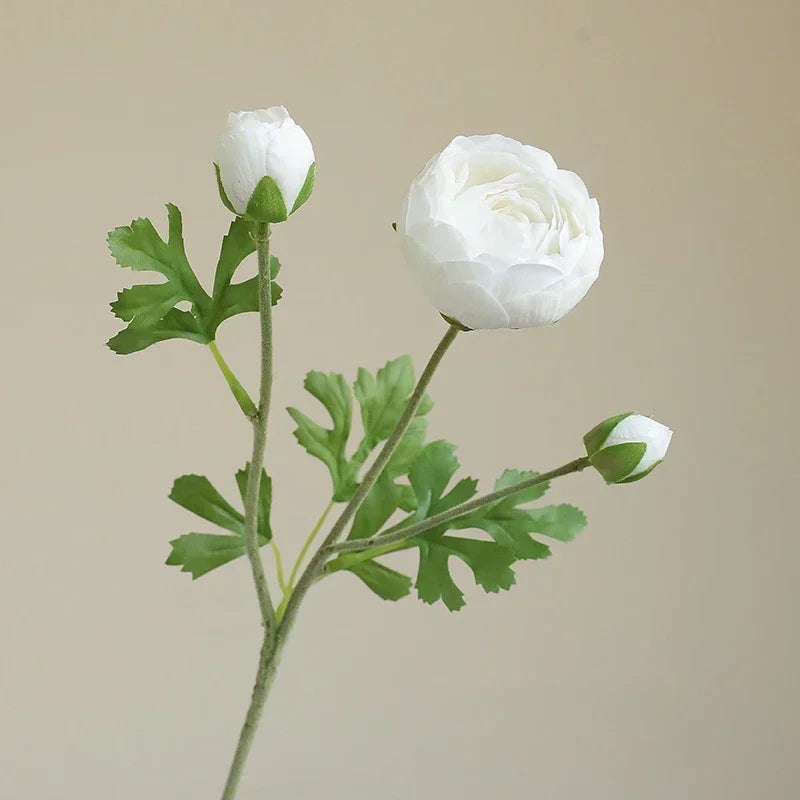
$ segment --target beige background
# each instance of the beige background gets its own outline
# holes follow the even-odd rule
[[[115,268],[105,249],[104,232],[141,214],[163,223],[162,203],[171,199],[184,209],[189,253],[207,281],[228,216],[217,200],[209,158],[227,110],[285,103],[312,136],[319,159],[318,187],[302,213],[274,233],[287,295],[279,309],[275,416],[267,462],[276,479],[275,525],[285,549],[294,552],[326,500],[327,474],[294,444],[284,405],[307,404],[300,387],[305,370],[373,368],[403,351],[424,360],[442,328],[402,265],[391,227],[408,180],[455,133],[500,131],[551,150],[562,165],[580,172],[600,200],[608,253],[600,280],[584,303],[553,329],[462,336],[434,381],[433,434],[456,440],[465,470],[487,481],[506,465],[546,469],[579,455],[581,434],[602,417],[633,407],[656,415],[677,431],[668,461],[650,480],[610,489],[591,473],[562,481],[551,496],[581,504],[591,519],[585,535],[544,563],[522,564],[514,591],[491,597],[473,588],[460,615],[418,603],[383,604],[347,575],[315,590],[288,650],[241,798],[417,799],[541,798],[560,800],[797,798],[800,794],[798,658],[797,397],[798,35],[797,2],[476,2],[397,2],[35,3],[7,0],[0,18],[3,164],[2,463],[0,467],[0,797],[194,800],[217,797],[248,696],[260,630],[245,562],[196,582],[163,564],[170,540],[196,524],[165,495],[182,472],[204,472],[228,492],[249,448],[249,435],[207,352],[188,342],[169,343],[123,359],[102,346],[117,328],[106,305],[131,276]],[[249,384],[255,381],[255,318],[228,324],[219,342]]]

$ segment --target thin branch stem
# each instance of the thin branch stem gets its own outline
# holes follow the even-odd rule
[[[260,553],[257,528],[259,497],[272,387],[273,368],[272,294],[271,289],[269,224],[258,222],[256,232],[258,263],[259,307],[261,327],[261,377],[258,409],[253,422],[254,436],[245,497],[244,537],[261,613],[264,635],[253,693],[221,800],[233,800],[237,790],[276,667],[275,652],[276,617]]]
[[[367,538],[334,543],[328,547],[328,553],[353,553],[380,548],[376,555],[392,551],[390,546],[419,535],[431,529],[488,505],[495,503],[509,496],[565,475],[581,471],[590,465],[587,457],[581,457],[558,468],[515,483],[509,486],[468,501],[414,524],[398,526],[383,533]]]
[[[271,548],[275,560],[278,583],[281,591],[285,593],[287,586],[281,552],[279,547],[273,537],[270,541]]]
[[[240,382],[220,352],[215,341],[211,341],[207,345],[240,408],[248,419],[254,420],[257,414],[257,410],[253,401],[244,387]]]
[[[291,571],[287,585],[289,588],[288,594],[291,594],[295,579],[314,541],[317,537],[330,513],[335,501],[331,500],[325,508],[303,544],[303,545]]]

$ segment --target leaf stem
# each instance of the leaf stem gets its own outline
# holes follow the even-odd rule
[[[379,548],[375,556],[393,550],[390,546],[419,535],[431,529],[471,512],[537,485],[548,482],[558,477],[581,471],[590,465],[587,457],[581,457],[558,468],[518,482],[499,490],[486,494],[463,503],[411,525],[402,524],[380,534],[367,538],[331,544],[328,548],[328,553],[354,553]]]
[[[261,330],[261,377],[258,409],[253,419],[254,436],[245,499],[244,536],[264,629],[264,635],[252,697],[240,735],[221,800],[232,800],[235,796],[263,709],[276,665],[275,653],[276,639],[276,617],[260,553],[257,528],[259,494],[267,432],[273,374],[273,343],[269,224],[257,223],[256,240],[258,257],[259,303]]]
[[[276,565],[277,578],[281,591],[285,593],[287,586],[284,570],[281,552],[280,549],[274,539],[273,537],[270,541],[271,550],[272,550]]]
[[[226,361],[219,350],[216,342],[212,340],[207,345],[213,356],[221,372],[229,386],[240,408],[248,419],[254,420],[257,414],[257,410],[255,404]]]
[[[276,612],[277,619],[280,621],[284,610],[295,585],[295,580],[302,564],[310,548],[320,531],[334,505],[335,501],[332,498],[311,531],[303,545],[290,573],[288,581],[284,589],[284,597]]]

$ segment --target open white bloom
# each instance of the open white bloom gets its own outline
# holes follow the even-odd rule
[[[472,329],[519,328],[545,325],[558,321],[582,299],[598,275],[604,252],[598,204],[575,173],[559,169],[548,152],[496,134],[456,138],[439,154],[431,159],[409,188],[397,226],[405,257],[433,305],[443,314]]]
[[[307,134],[289,115],[283,106],[275,106],[264,110],[234,112],[229,114],[226,128],[218,142],[215,159],[219,191],[224,204],[235,214],[264,222],[279,222],[284,220],[305,202],[313,189],[315,166],[313,147]]]
[[[670,428],[650,418],[634,412],[628,412],[605,420],[585,435],[584,440],[590,463],[601,473],[608,483],[628,483],[644,477],[662,461],[668,449],[673,433]]]

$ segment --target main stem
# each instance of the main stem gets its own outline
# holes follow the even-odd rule
[[[232,800],[235,796],[269,690],[272,684],[283,647],[295,621],[299,607],[305,595],[320,573],[329,552],[328,547],[338,539],[382,472],[414,417],[436,369],[459,331],[458,327],[451,325],[434,351],[419,380],[397,425],[340,516],[302,574],[287,603],[281,621],[270,635],[276,618],[272,612],[270,625],[265,624],[265,633],[260,653],[257,673],[251,701],[240,736],[222,799]],[[269,283],[268,229],[266,236],[258,239],[260,290],[260,304],[262,323],[262,346],[265,340],[270,342],[269,374],[271,380],[271,321],[265,325],[265,318],[271,312],[264,307],[264,275]],[[264,423],[264,439],[266,434],[266,414],[262,415],[262,408],[268,408],[269,392],[267,392],[267,405],[263,405],[264,373],[262,369],[262,401],[259,406],[259,415],[255,424],[257,440],[259,423]],[[255,449],[249,479],[254,475]],[[258,467],[259,477],[261,471],[262,445]],[[256,559],[258,557],[258,543],[254,539]],[[267,362],[262,358],[262,368]]]
[[[259,400],[256,414],[253,420],[253,449],[249,467],[245,499],[244,536],[260,610],[264,634],[251,701],[240,735],[223,794],[222,800],[234,799],[264,706],[269,686],[277,664],[273,657],[276,640],[276,618],[259,549],[257,525],[260,489],[273,375],[273,343],[269,227],[268,223],[257,223],[256,238],[258,259],[259,307],[261,326],[261,374]]]

